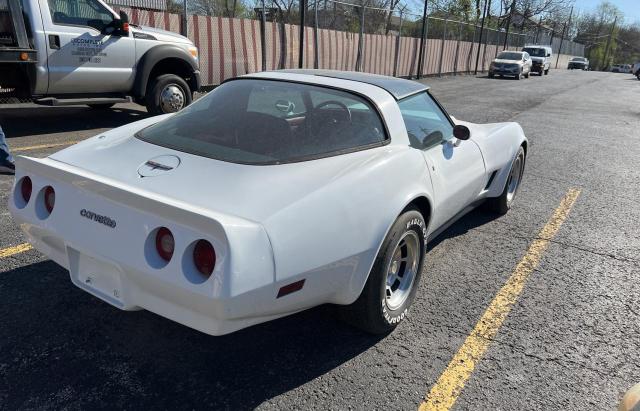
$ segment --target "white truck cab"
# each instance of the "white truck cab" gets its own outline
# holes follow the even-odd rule
[[[14,20],[3,18],[3,13],[16,14],[12,8],[20,7],[30,48],[35,49],[35,62],[5,61],[0,57],[0,89],[15,89],[18,96],[31,98],[36,103],[51,105],[86,104],[98,108],[106,108],[116,103],[133,100],[146,106],[149,112],[156,114],[174,112],[189,104],[193,94],[200,86],[198,51],[188,38],[171,32],[147,27],[129,25],[126,13],[118,14],[100,0],[0,0],[0,33],[6,31],[20,37]],[[0,43],[0,54],[11,48],[11,44]]]
[[[552,63],[553,52],[551,46],[547,45],[527,45],[521,50],[530,54],[532,61],[532,72],[537,72],[540,76],[548,74]]]

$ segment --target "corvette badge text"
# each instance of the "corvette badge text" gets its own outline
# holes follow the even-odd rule
[[[106,216],[99,215],[85,209],[83,209],[79,212],[81,216],[94,221],[105,225],[109,227],[114,228],[116,227],[116,221]]]

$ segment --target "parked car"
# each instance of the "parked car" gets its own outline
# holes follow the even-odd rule
[[[589,60],[584,57],[575,57],[570,60],[568,64],[568,68],[569,70],[578,69],[585,70],[589,70]]]
[[[638,80],[640,80],[640,62],[636,62],[633,66],[632,68],[632,72],[636,77],[637,75]]]
[[[498,55],[491,63],[489,69],[489,78],[493,78],[495,75],[504,76],[511,76],[520,81],[521,77],[529,78],[531,72],[532,64],[531,58],[527,52],[507,51],[501,51]]]
[[[39,104],[54,105],[85,104],[95,108],[107,108],[116,103],[134,101],[147,107],[148,111],[155,114],[175,112],[192,102],[192,94],[200,88],[200,75],[197,49],[188,38],[168,31],[129,24],[126,12],[117,13],[101,0],[66,1],[48,0],[23,0],[15,2],[0,1],[0,87],[14,90],[14,97],[30,99]]]
[[[530,54],[532,62],[531,72],[537,72],[541,77],[543,73],[546,75],[548,74],[552,63],[552,56],[553,52],[551,47],[546,45],[530,45],[525,47],[521,50]]]
[[[616,64],[611,67],[611,72],[620,73],[631,73],[632,69],[630,65],[624,64]]]
[[[486,201],[495,212],[504,214],[512,207],[524,171],[528,142],[518,123],[474,124],[452,118],[430,93],[426,85],[402,79],[353,72],[292,70],[257,73],[229,80],[177,114],[151,117],[105,132],[45,158],[17,157],[15,182],[9,202],[10,213],[32,243],[40,251],[70,271],[71,281],[83,290],[125,311],[143,308],[209,334],[220,335],[326,303],[342,305],[344,317],[370,333],[388,332],[405,318],[419,286],[427,243],[474,206]]]

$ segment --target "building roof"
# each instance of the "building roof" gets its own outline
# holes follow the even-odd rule
[[[393,96],[397,100],[401,99],[421,91],[425,91],[429,89],[427,85],[413,81],[404,79],[366,73],[358,72],[330,70],[296,69],[290,69],[286,70],[278,70],[280,72],[319,76],[359,82],[376,86],[385,90]]]

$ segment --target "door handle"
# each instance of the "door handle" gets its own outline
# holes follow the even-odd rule
[[[51,34],[48,36],[49,40],[49,47],[52,49],[60,49],[60,39],[58,35],[51,35]]]

